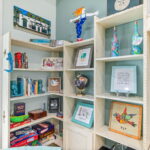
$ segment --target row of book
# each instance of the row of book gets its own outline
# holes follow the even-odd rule
[[[24,96],[30,96],[38,94],[40,94],[44,93],[43,90],[43,81],[41,80],[34,80],[30,78],[18,77],[17,80],[13,81],[15,80],[11,81],[11,97]]]

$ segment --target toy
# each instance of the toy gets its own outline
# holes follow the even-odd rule
[[[6,59],[9,63],[10,69],[5,69],[5,71],[10,73],[13,72],[13,58],[11,52],[10,53],[9,51],[8,56]]]
[[[112,57],[120,56],[119,55],[119,42],[117,36],[116,28],[114,26],[114,32],[112,42],[112,49],[111,47],[112,53]]]
[[[16,54],[15,52],[15,67],[18,68],[22,68],[22,53],[21,52],[17,52]]]
[[[20,116],[25,115],[25,103],[15,103],[14,106],[14,116]]]
[[[16,123],[22,122],[29,118],[29,115],[24,115],[20,116],[11,116],[10,119],[11,122]]]
[[[83,6],[82,8],[78,8],[74,13],[74,15],[76,18],[70,20],[71,24],[73,21],[76,25],[77,40],[78,41],[82,41],[83,39],[81,37],[82,31],[82,27],[85,22],[87,19],[87,17],[96,16],[100,13],[97,11],[93,13],[86,13],[86,10]]]
[[[138,29],[138,25],[137,21],[135,21],[134,32],[132,39],[132,49],[131,53],[134,55],[139,54],[143,53],[142,52],[140,45],[141,45],[143,41],[143,37],[139,35]]]

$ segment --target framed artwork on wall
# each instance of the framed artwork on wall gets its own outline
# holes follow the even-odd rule
[[[84,126],[88,128],[92,128],[94,119],[93,113],[94,115],[94,106],[91,104],[87,104],[79,102],[78,102],[75,108],[75,110],[72,117],[72,121],[80,125]]]
[[[57,77],[55,78],[48,78],[48,92],[56,92],[60,93],[61,91],[61,78]]]
[[[115,13],[120,12],[128,8],[130,8],[138,5],[141,4],[141,0],[107,0],[107,15],[110,15]]]
[[[29,31],[33,31],[34,32],[48,37],[49,38],[51,34],[51,23],[50,21],[39,16],[25,10],[16,6],[14,6],[14,26],[16,27],[20,27]]]
[[[114,132],[130,137],[136,139],[140,140],[141,138],[142,119],[142,106],[138,105],[124,103],[118,102],[112,102],[111,110],[110,115],[109,129]]]
[[[137,92],[137,71],[136,66],[113,66],[112,68],[111,85],[111,92],[118,93],[124,93],[131,94],[129,93],[136,94]]]
[[[78,48],[76,53],[75,60],[74,64],[75,68],[90,68],[91,67],[92,57],[94,49],[93,45],[88,45],[90,46],[86,46]]]

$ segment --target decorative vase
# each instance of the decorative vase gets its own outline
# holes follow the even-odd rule
[[[113,35],[112,44],[111,50],[112,52],[112,57],[120,56],[119,55],[119,43],[117,35],[116,27],[114,27],[114,31]]]
[[[142,43],[143,39],[142,35],[141,37],[138,31],[138,23],[139,22],[135,21],[134,28],[134,33],[132,39],[132,48],[131,53],[132,55],[141,54],[142,52],[142,50],[140,46]]]

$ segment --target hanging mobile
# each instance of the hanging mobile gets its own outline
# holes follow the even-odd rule
[[[139,34],[138,29],[138,23],[139,22],[135,21],[134,29],[134,33],[132,39],[132,49],[131,53],[132,55],[141,54],[142,52],[142,50],[140,46],[141,45],[143,41],[143,37]]]
[[[117,35],[116,27],[114,27],[114,32],[113,30],[114,34],[113,32],[112,46],[111,48],[112,56],[113,57],[119,56],[119,43]]]

